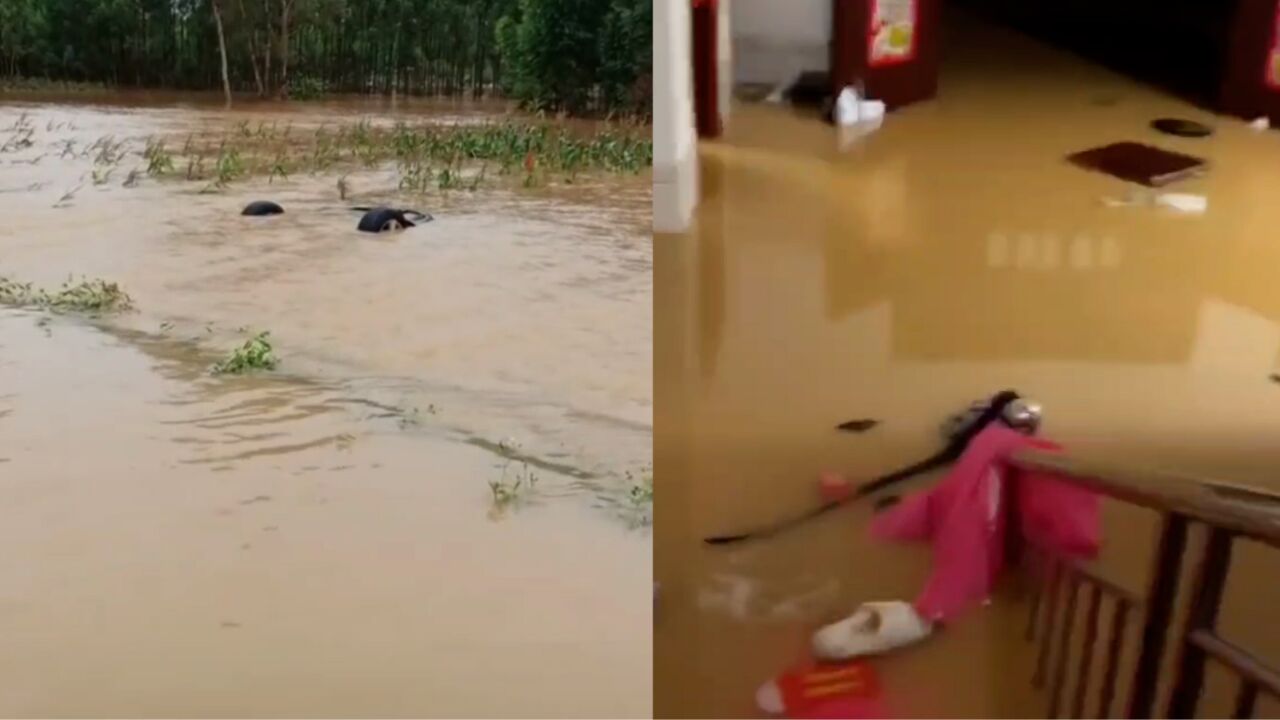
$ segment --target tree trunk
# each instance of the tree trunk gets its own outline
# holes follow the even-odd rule
[[[279,93],[282,98],[288,95],[288,79],[290,48],[290,13],[293,0],[281,0],[281,17],[280,40],[281,69]]]
[[[226,108],[230,108],[232,104],[232,96],[229,81],[226,45],[219,0],[212,0],[212,5],[219,44],[221,76],[225,99]]]
[[[266,41],[263,48],[264,68],[264,77],[266,94],[270,94],[275,84],[274,76],[272,72],[273,42],[273,31],[271,19],[271,9],[270,0],[263,0],[263,18],[266,24],[265,33]]]
[[[249,57],[256,87],[259,97],[266,97],[266,92],[259,66],[257,54],[257,31],[253,30],[247,33],[249,46]],[[244,4],[244,0],[238,0],[242,22],[247,26],[248,24],[248,15]]]

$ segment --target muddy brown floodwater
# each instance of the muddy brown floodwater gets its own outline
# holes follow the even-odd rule
[[[117,281],[132,295],[138,311],[99,322],[0,308],[0,647],[0,716],[648,716],[651,712],[651,541],[627,496],[629,479],[644,473],[651,454],[651,256],[648,176],[586,178],[572,186],[401,197],[392,168],[354,171],[348,202],[339,201],[335,174],[237,181],[221,193],[199,194],[200,183],[147,179],[123,188],[124,173],[145,161],[133,154],[102,185],[91,183],[93,159],[58,155],[67,139],[83,148],[108,135],[139,152],[148,138],[220,131],[242,121],[289,121],[301,127],[355,120],[469,122],[495,118],[493,106],[403,103],[393,108],[364,102],[250,106],[225,113],[199,96],[132,96],[49,100],[0,97],[0,129],[27,115],[35,145],[0,155],[0,275],[45,286],[79,275]],[[283,364],[276,374],[212,378],[208,367],[254,330],[270,330]],[[428,208],[436,221],[389,237],[359,234],[347,205],[381,203]],[[525,506],[494,515],[488,483],[504,474],[536,474],[538,487]],[[238,212],[249,200],[270,198],[287,207],[280,218],[244,218]],[[52,206],[79,185],[66,207]]]
[[[811,632],[866,600],[912,597],[927,571],[926,549],[875,545],[864,539],[869,507],[850,508],[766,542],[709,548],[699,538],[763,524],[814,506],[818,472],[835,468],[865,478],[936,450],[942,418],[977,398],[1011,387],[1045,405],[1044,433],[1081,456],[1162,467],[1280,490],[1280,386],[1268,379],[1280,358],[1280,204],[1280,133],[1252,131],[1243,121],[1215,117],[1167,95],[1016,36],[972,23],[949,26],[938,99],[891,114],[876,133],[851,141],[811,116],[781,106],[735,105],[724,140],[699,146],[704,194],[693,231],[655,240],[655,457],[660,505],[655,536],[655,572],[664,592],[655,627],[655,711],[659,716],[752,717],[754,688],[797,658]],[[889,712],[907,716],[1026,716],[1044,713],[1044,697],[1030,694],[1032,649],[1022,642],[1023,612],[1000,598],[924,645],[877,662]],[[1208,176],[1176,186],[1209,197],[1206,215],[1184,216],[1150,207],[1110,207],[1101,200],[1129,192],[1123,182],[1072,167],[1062,158],[1072,152],[1120,140],[1142,141],[1206,157],[1214,164]],[[1225,634],[1273,662],[1280,660],[1280,633],[1274,629],[1278,559],[1246,544],[1233,566],[1224,616]],[[1155,516],[1108,505],[1102,574],[1142,591]],[[1197,141],[1156,135],[1146,124],[1162,115],[1198,119],[1217,127],[1215,136]],[[1214,667],[1205,717],[1229,713],[1235,687]],[[836,424],[855,418],[878,418],[882,423],[863,435],[835,432]]]

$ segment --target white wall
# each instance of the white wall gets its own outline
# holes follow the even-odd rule
[[[654,177],[653,222],[655,232],[680,232],[688,228],[697,196],[696,137],[695,137],[692,81],[691,12],[689,0],[654,0],[653,48],[654,104]]]
[[[832,0],[727,0],[731,15],[735,76],[736,82],[767,83],[772,84],[788,80],[804,70],[825,70],[829,64],[829,43],[831,35]]]

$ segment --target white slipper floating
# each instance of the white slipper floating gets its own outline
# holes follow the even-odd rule
[[[879,654],[920,641],[931,634],[932,625],[921,617],[910,603],[899,601],[865,602],[849,617],[820,629],[811,639],[814,656],[823,660],[845,660],[862,656]]]
[[[785,705],[781,691],[776,682],[771,680],[763,685],[757,690],[756,697],[757,706],[766,713],[772,715],[782,715],[785,711]]]

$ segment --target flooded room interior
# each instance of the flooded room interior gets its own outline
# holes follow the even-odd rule
[[[652,306],[649,0],[609,0],[564,15],[562,0],[224,1],[0,0],[0,544],[0,717],[651,717]],[[587,34],[601,42],[546,58],[521,38],[555,41]]]
[[[655,72],[654,310],[656,522],[655,713],[661,717],[767,717],[756,696],[764,683],[809,660],[812,635],[867,602],[912,597],[931,574],[929,546],[872,540],[867,533],[886,494],[898,499],[939,483],[945,469],[907,479],[881,494],[826,512],[819,477],[837,472],[855,486],[929,456],[945,442],[938,426],[974,402],[1011,389],[1040,406],[1039,436],[1062,446],[1051,461],[1033,452],[1010,459],[1010,478],[1044,472],[1100,498],[1101,547],[1088,561],[1060,562],[1032,549],[998,578],[989,599],[915,646],[862,658],[876,706],[866,714],[787,714],[791,717],[1273,716],[1280,640],[1268,618],[1276,597],[1280,407],[1280,207],[1272,198],[1280,182],[1280,85],[1276,77],[1277,9],[1274,2],[1065,2],[813,0],[658,2]],[[1116,145],[1185,164],[1171,175],[1122,161],[1087,165],[1076,158]],[[771,526],[808,513],[814,518],[750,541],[710,545],[705,538]]]

